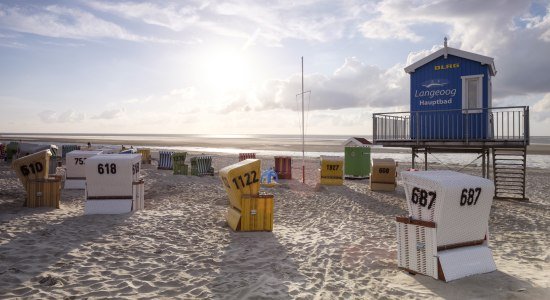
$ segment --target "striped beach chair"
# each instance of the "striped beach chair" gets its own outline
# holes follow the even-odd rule
[[[256,158],[256,154],[254,153],[239,153],[239,162],[247,159],[254,159]]]
[[[177,152],[179,153],[175,153],[172,155],[173,173],[175,175],[188,175],[188,166],[185,162],[187,152]]]
[[[4,144],[0,144],[0,160],[4,160],[6,155],[5,150],[5,146]]]
[[[62,145],[62,149],[61,154],[63,159],[67,158],[66,157],[66,154],[72,151],[76,150],[80,150],[80,146],[76,145],[72,145],[66,144],[68,145]]]
[[[191,158],[191,175],[197,176],[214,175],[214,168],[210,165],[212,165],[212,156],[197,156],[199,157],[195,157]]]
[[[292,179],[292,158],[289,156],[276,156],[274,157],[275,161],[275,171],[277,174],[279,179]]]
[[[172,155],[175,153],[171,151],[160,151],[159,154],[158,169],[171,170],[173,169],[172,160]]]

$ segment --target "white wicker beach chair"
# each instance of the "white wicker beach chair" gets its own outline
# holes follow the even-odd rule
[[[489,272],[496,269],[488,243],[488,220],[494,192],[494,183],[488,179],[450,171],[426,171],[424,172],[401,172],[406,195],[409,217],[397,217],[398,257],[398,265],[412,272],[424,274],[447,281],[475,274]]]

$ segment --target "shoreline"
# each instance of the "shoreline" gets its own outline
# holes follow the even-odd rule
[[[180,138],[175,140],[159,139],[140,140],[138,139],[100,139],[62,138],[20,137],[14,136],[9,139],[1,138],[0,142],[18,141],[34,143],[73,144],[85,145],[89,142],[93,145],[122,145],[129,146],[158,148],[169,147],[212,148],[221,149],[226,148],[240,150],[282,151],[301,152],[302,148],[301,141],[286,141],[281,144],[266,138],[255,139],[251,138],[206,138],[194,137]],[[345,147],[341,144],[334,141],[323,140],[325,141],[307,141],[306,148],[306,152],[343,152]],[[532,144],[527,146],[527,154],[538,155],[550,155],[550,145],[544,144]],[[410,153],[410,148],[390,147],[382,147],[375,145],[370,147],[373,153]]]

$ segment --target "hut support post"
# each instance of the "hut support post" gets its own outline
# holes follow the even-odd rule
[[[424,170],[427,171],[428,169],[428,148],[425,148],[424,151],[424,164],[425,162]]]
[[[413,147],[411,150],[413,151],[411,151],[412,155],[412,164],[411,168],[414,169],[415,169],[415,162],[416,152],[416,148]]]
[[[486,164],[485,155],[485,149],[481,149],[481,177],[485,178],[489,178],[487,176],[487,170],[485,164]]]

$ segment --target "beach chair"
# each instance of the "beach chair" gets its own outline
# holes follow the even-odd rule
[[[46,206],[59,208],[60,193],[61,185],[61,178],[57,176],[53,176],[49,175],[51,151],[47,149],[28,155],[19,158],[14,160],[11,167],[15,171],[17,176],[28,194],[23,205],[31,208],[33,207]]]
[[[191,175],[198,176],[203,176],[208,175],[213,176],[214,174],[214,168],[210,165],[212,165],[212,156],[199,156],[191,158]]]
[[[256,154],[254,153],[239,153],[239,161],[242,161],[248,159],[254,159],[256,158]]]
[[[175,175],[188,175],[188,165],[184,163],[187,155],[187,152],[177,152],[179,153],[175,153],[172,155],[173,173]]]
[[[15,142],[11,142],[7,144],[6,149],[5,159],[6,161],[10,161],[15,158],[16,155],[18,150],[19,144],[20,143]]]
[[[76,145],[73,145],[65,144],[61,146],[61,151],[62,159],[65,159],[68,153],[75,150],[80,150],[80,146]]]
[[[6,146],[4,144],[0,143],[0,161],[1,161],[5,160],[6,156],[6,149],[5,151]]]
[[[158,165],[158,169],[168,170],[172,170],[173,169],[172,160],[172,155],[175,153],[171,151],[159,151],[159,158]]]
[[[277,174],[279,179],[292,179],[292,158],[289,156],[276,156],[274,157],[275,163],[275,171]]]
[[[98,154],[87,159],[85,164],[86,182],[86,190],[85,195],[86,199],[84,209],[84,214],[119,214],[144,209],[144,180],[140,177],[141,161],[141,154]]]
[[[396,177],[397,175],[397,163],[393,159],[389,158],[383,159],[372,159],[372,166],[370,178],[370,189],[374,191],[394,191],[397,185]]]
[[[488,221],[494,193],[494,183],[487,179],[451,171],[405,171],[401,173],[404,186],[409,216],[396,217],[398,248],[398,266],[411,273],[420,273],[445,281],[449,281],[471,275],[490,272],[496,270],[491,250],[488,246]]]
[[[321,185],[343,185],[344,179],[344,171],[343,169],[344,165],[344,161],[342,157],[332,156],[321,156],[320,182]]]
[[[87,159],[94,156],[103,153],[99,150],[94,151],[78,150],[74,150],[66,154],[66,159],[65,169],[66,167],[64,189],[85,189],[86,185],[86,181],[85,164]]]
[[[139,153],[142,155],[142,164],[151,164],[151,150],[147,148],[138,148],[137,151]]]
[[[229,205],[226,215],[226,219],[229,226],[236,231],[273,231],[273,217],[274,195],[260,194],[260,173],[261,161],[257,159],[248,159],[235,164],[221,169],[219,173],[221,181],[228,195],[229,201]]]

